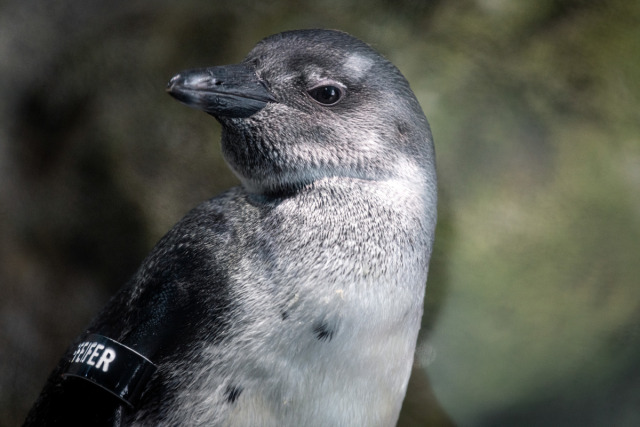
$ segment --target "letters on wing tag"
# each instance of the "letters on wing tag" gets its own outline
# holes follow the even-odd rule
[[[157,368],[151,361],[134,350],[116,341],[101,335],[93,334],[88,336],[80,343],[76,347],[62,374],[65,377],[69,376],[76,377],[86,380],[102,388],[116,396],[126,404],[133,407],[143,391],[148,381]]]

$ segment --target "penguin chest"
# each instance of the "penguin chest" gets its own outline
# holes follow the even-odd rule
[[[410,373],[421,311],[417,304],[404,305],[402,314],[396,311],[398,299],[408,298],[396,296],[396,304],[382,299],[378,301],[350,300],[349,292],[335,292],[334,298],[300,301],[297,310],[291,312],[290,317],[280,320],[279,328],[262,331],[266,339],[252,338],[260,342],[259,350],[244,355],[244,369],[238,372],[238,378],[242,377],[243,392],[230,411],[226,425],[290,425],[391,426],[396,422]]]

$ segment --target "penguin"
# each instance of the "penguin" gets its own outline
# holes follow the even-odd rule
[[[174,98],[219,120],[222,128],[221,144],[223,157],[242,183],[194,208],[157,243],[133,277],[117,293],[64,354],[27,417],[25,425],[164,426],[391,426],[396,425],[412,367],[436,225],[437,186],[434,148],[429,124],[407,81],[394,65],[365,43],[341,31],[317,29],[282,32],[260,41],[240,64],[186,70],[171,78],[166,90]]]

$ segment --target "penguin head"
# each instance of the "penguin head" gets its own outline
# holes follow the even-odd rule
[[[211,114],[219,120],[223,128],[222,147],[225,160],[251,193],[270,194],[289,192],[324,178],[343,177],[372,181],[399,178],[422,182],[433,181],[434,157],[429,125],[408,83],[397,68],[366,44],[344,32],[329,30],[298,30],[273,35],[259,42],[241,64],[192,70],[180,73],[169,82],[168,92],[182,102]]]

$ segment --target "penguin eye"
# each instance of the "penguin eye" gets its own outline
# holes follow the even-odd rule
[[[308,91],[309,95],[321,104],[329,106],[337,103],[342,97],[342,93],[341,89],[335,86],[331,85],[317,87]]]

